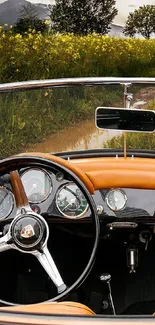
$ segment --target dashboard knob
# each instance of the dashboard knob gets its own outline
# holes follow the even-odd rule
[[[103,206],[99,205],[97,207],[97,211],[98,215],[101,215],[102,214],[104,209],[103,210]]]

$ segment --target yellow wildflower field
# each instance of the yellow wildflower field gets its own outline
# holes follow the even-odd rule
[[[37,33],[33,30],[31,30],[23,36],[19,34],[14,34],[12,30],[4,31],[3,27],[0,27],[0,82],[8,82],[26,80],[52,78],[86,76],[142,76],[155,77],[155,40],[126,39],[118,38],[112,38],[108,36],[103,36],[96,34],[92,34],[84,37],[71,34],[64,35],[60,34],[45,34]]]

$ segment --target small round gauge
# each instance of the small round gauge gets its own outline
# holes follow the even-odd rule
[[[27,197],[30,203],[38,204],[46,200],[49,196],[52,190],[52,182],[50,177],[48,173],[45,171],[41,169],[34,168],[32,169],[28,169],[22,174],[21,178]]]
[[[125,206],[127,201],[127,197],[124,191],[123,190],[115,189],[109,191],[108,192],[105,199],[106,199],[106,202],[109,208],[114,211],[118,211],[122,210]]]
[[[75,183],[71,182],[70,182],[61,187],[57,194],[56,199],[56,205],[61,214],[66,217],[69,218],[73,219],[82,218],[86,212],[88,208],[88,204],[86,199],[82,192]]]
[[[6,218],[10,215],[13,210],[14,206],[14,197],[11,191],[7,189],[4,187],[0,187],[0,218],[1,220]]]

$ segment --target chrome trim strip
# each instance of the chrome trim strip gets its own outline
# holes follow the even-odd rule
[[[0,84],[0,92],[11,91],[20,90],[33,89],[51,87],[65,87],[81,85],[85,86],[98,85],[115,85],[120,84],[124,85],[139,84],[155,84],[155,78],[131,78],[109,77],[86,77],[84,78],[69,78],[42,80],[35,80],[19,82],[10,83],[6,83]]]

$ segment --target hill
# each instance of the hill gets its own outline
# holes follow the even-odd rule
[[[22,6],[28,4],[28,1],[24,0],[8,0],[0,4],[0,25],[2,25],[6,23],[10,25],[14,24],[16,23],[18,18],[19,18],[19,11]],[[44,5],[40,4],[37,4],[35,5],[36,9],[37,14],[38,12],[38,17],[40,17],[42,19],[47,19],[48,17],[48,7]]]

